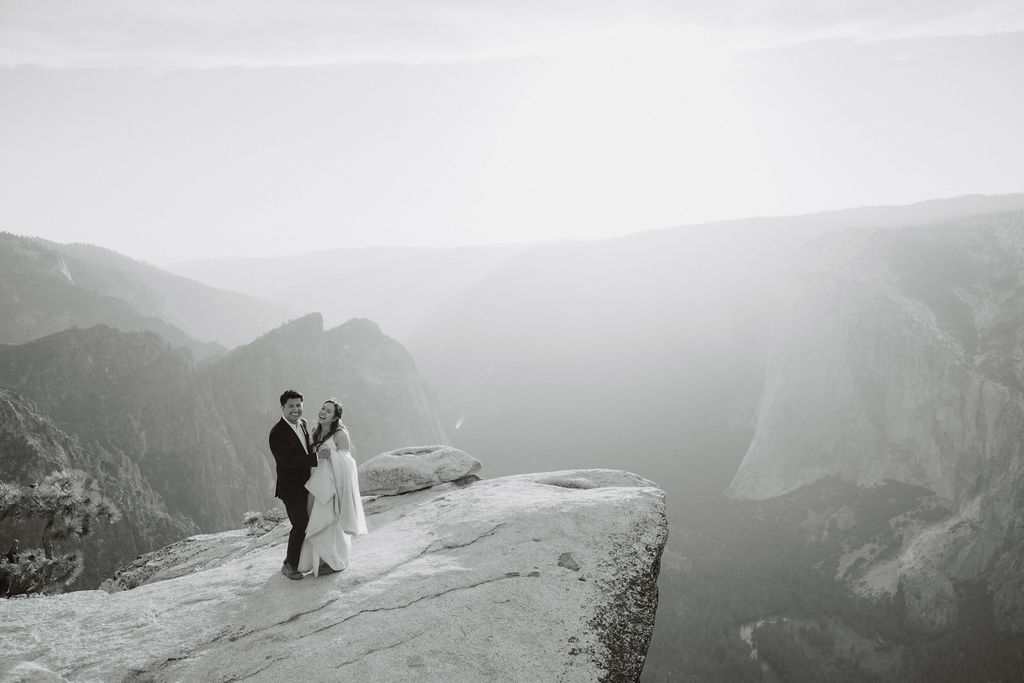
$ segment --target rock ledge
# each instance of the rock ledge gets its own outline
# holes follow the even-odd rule
[[[607,470],[583,470],[482,480],[463,487],[451,483],[397,496],[382,496],[366,503],[370,533],[353,541],[353,565],[341,573],[291,582],[279,573],[287,532],[287,522],[259,538],[242,539],[238,532],[204,536],[184,545],[180,561],[168,552],[151,572],[151,583],[122,592],[85,591],[44,598],[5,601],[2,607],[6,655],[0,678],[40,680],[66,678],[88,680],[323,680],[569,681],[632,680],[639,678],[654,624],[660,558],[668,534],[663,493],[650,482],[630,473]]]

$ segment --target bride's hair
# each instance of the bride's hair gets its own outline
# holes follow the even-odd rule
[[[332,397],[324,401],[324,404],[331,403],[334,407],[334,416],[332,421],[328,430],[328,434],[333,434],[343,427],[340,423],[343,410],[342,404],[336,399]],[[319,442],[322,429],[322,425],[318,422],[317,426],[314,432],[313,437],[314,442]]]

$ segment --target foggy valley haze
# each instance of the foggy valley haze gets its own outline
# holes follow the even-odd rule
[[[544,493],[567,500],[608,477],[656,484],[669,535],[642,548],[652,600],[629,608],[646,625],[635,642],[604,642],[601,652],[639,662],[643,681],[1016,681],[1024,674],[1024,475],[1020,469],[1024,397],[1024,4],[1011,2],[849,2],[593,3],[242,1],[5,0],[0,9],[0,481],[29,486],[57,468],[86,470],[125,514],[84,542],[85,571],[71,590],[93,590],[121,566],[190,535],[237,531],[245,514],[274,507],[274,461],[264,446],[281,391],[293,385],[307,394],[307,418],[328,395],[342,401],[359,463],[387,450],[444,444],[480,460],[483,479],[560,471]],[[588,567],[556,555],[538,571],[590,591]],[[39,530],[0,511],[0,544]],[[625,532],[610,539],[623,566],[641,541]],[[407,667],[412,673],[437,671],[413,638]],[[534,581],[510,566],[501,580]],[[495,637],[516,640],[495,620]],[[570,639],[571,657],[590,655]]]
[[[781,613],[789,620],[821,618],[823,605],[843,604],[843,618],[817,629],[862,651],[854,680],[908,680],[895,672],[905,665],[922,681],[944,652],[959,653],[980,633],[991,639],[993,671],[1012,669],[1017,650],[1005,642],[1024,620],[1014,604],[1019,543],[1013,537],[1024,481],[1013,474],[1017,428],[1024,420],[1017,363],[1024,319],[1024,194],[951,198],[900,207],[879,207],[649,231],[612,239],[495,248],[334,250],[307,255],[300,270],[278,259],[192,264],[237,291],[258,285],[273,298],[216,289],[100,248],[0,234],[4,344],[0,348],[0,417],[8,435],[30,430],[33,440],[7,439],[3,477],[31,477],[46,466],[80,466],[96,472],[129,510],[134,554],[185,533],[235,528],[234,514],[269,495],[272,480],[257,444],[274,413],[265,397],[295,381],[315,395],[336,394],[352,415],[350,423],[370,452],[411,443],[448,442],[481,458],[486,477],[546,469],[625,468],[657,481],[667,494],[670,537],[662,559],[658,618],[644,676],[673,681],[681,672],[704,671],[704,680],[741,680],[756,674],[739,632],[748,627],[767,643],[775,630],[756,626],[757,615]],[[103,535],[89,554],[94,576],[118,560],[118,530]],[[822,581],[821,565],[837,566],[834,583],[814,584],[813,603],[789,601],[793,584]],[[789,661],[802,637],[773,645],[770,667]],[[289,286],[312,292],[360,290],[362,297],[299,297]],[[856,660],[834,654],[800,681]],[[275,282],[259,273],[294,273],[274,300]],[[897,656],[866,655],[878,636]],[[993,627],[956,616],[981,608]],[[985,586],[987,603],[957,591]],[[292,313],[298,298],[324,312]],[[693,585],[715,601],[693,605]],[[231,499],[212,493],[219,481],[231,486]],[[723,567],[748,566],[746,573],[722,575]],[[180,470],[203,485],[182,487]],[[397,342],[375,323],[403,331]],[[256,320],[283,321],[265,332]]]

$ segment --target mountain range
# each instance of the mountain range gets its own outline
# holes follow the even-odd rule
[[[312,314],[290,322],[220,357],[197,363],[187,349],[173,346],[153,332],[124,332],[104,325],[55,333],[21,345],[0,345],[0,378],[6,410],[0,433],[14,448],[3,450],[3,477],[26,483],[38,480],[49,469],[72,466],[89,471],[124,514],[119,533],[95,545],[82,585],[96,582],[125,560],[197,531],[211,532],[237,527],[244,512],[271,508],[274,466],[266,442],[269,429],[280,416],[276,397],[288,386],[304,390],[313,422],[319,402],[333,395],[342,401],[358,457],[407,445],[445,441],[432,400],[404,349],[370,322],[355,320],[325,332],[321,316]]]
[[[1024,209],[1024,194],[994,198],[971,197],[900,207],[859,209],[789,218],[756,219],[661,230],[592,243],[540,245],[505,262],[480,283],[444,304],[407,342],[426,380],[436,389],[455,444],[471,452],[491,453],[498,467],[535,469],[556,458],[563,466],[618,466],[641,459],[644,474],[662,484],[672,494],[701,495],[726,489],[754,436],[775,317],[776,293],[804,257],[803,246],[833,235],[860,235],[888,225],[897,232],[911,226],[965,220],[979,212],[992,214]]]
[[[100,247],[82,244],[59,244],[36,238],[0,233],[0,315],[4,321],[0,331],[0,343],[20,343],[73,327],[84,328],[103,323],[128,331],[152,330],[174,344],[188,347],[200,358],[249,341],[293,316],[282,306],[250,296],[209,287]]]
[[[472,287],[492,270],[511,257],[528,249],[528,245],[511,244],[447,248],[409,247],[314,250],[300,256],[208,259],[171,265],[169,271],[219,289],[240,292],[271,302],[295,316],[313,310],[321,313],[329,327],[354,318],[371,318],[388,334],[404,342],[413,331],[428,321],[438,306],[465,289]]]
[[[272,397],[292,383],[318,401],[336,392],[345,404],[356,445],[366,454],[416,442],[446,441],[479,457],[493,475],[559,468],[625,468],[656,481],[667,491],[669,523],[678,534],[702,503],[723,497],[785,500],[834,477],[867,491],[896,482],[912,487],[923,508],[893,514],[884,540],[836,542],[837,577],[862,593],[894,595],[922,628],[940,630],[956,620],[959,584],[983,582],[993,593],[1000,628],[1022,629],[1023,598],[1013,579],[1024,562],[1019,535],[1024,477],[1015,437],[1021,427],[1024,194],[993,197],[971,196],[900,207],[874,207],[794,217],[751,219],[650,231],[610,240],[455,250],[337,250],[288,259],[214,260],[175,267],[211,286],[236,291],[259,310],[297,312],[301,301],[323,302],[330,313],[301,316],[261,337],[240,335],[238,347],[185,351],[154,313],[111,287],[79,293],[93,310],[135,316],[123,325],[166,335],[119,332],[107,327],[62,332],[0,349],[0,381],[12,400],[87,449],[93,444],[137,464],[142,483],[175,502],[154,516],[204,529],[237,526],[237,509],[268,503],[251,492],[269,490],[270,468],[259,442],[277,412]],[[6,310],[20,310],[23,298],[69,291],[57,254],[73,277],[82,264],[73,248],[35,246],[34,282],[59,282],[60,289],[4,295]],[[807,528],[848,529],[849,513],[838,505]],[[665,577],[686,571],[669,538]],[[361,317],[326,331],[323,319]],[[209,479],[220,484],[192,494]],[[166,428],[157,416],[174,415]]]
[[[331,281],[339,286],[338,311],[356,312],[380,323],[408,347],[421,373],[438,396],[443,422],[455,445],[493,459],[491,466],[502,474],[549,466],[616,466],[642,452],[644,473],[672,490],[698,494],[726,489],[751,441],[765,371],[775,292],[807,243],[827,234],[857,233],[887,226],[898,229],[1024,209],[1024,195],[968,196],[897,207],[870,207],[781,218],[757,218],[657,230],[601,241],[461,249],[356,249],[315,252],[303,257],[255,259],[213,259],[173,267],[208,284],[253,295],[294,301],[294,291]],[[264,274],[294,272],[291,288]]]

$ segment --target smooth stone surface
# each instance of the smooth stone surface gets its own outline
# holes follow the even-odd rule
[[[580,470],[569,478],[607,482],[593,489],[536,483],[548,475],[498,478],[461,487],[450,485],[372,501],[368,535],[353,539],[353,563],[345,572],[290,582],[279,573],[288,524],[241,545],[236,531],[221,535],[229,551],[218,562],[206,536],[200,553],[181,543],[181,565],[171,552],[157,559],[152,577],[180,575],[122,592],[85,591],[50,597],[0,601],[4,653],[0,678],[16,678],[31,670],[40,681],[53,674],[76,680],[198,680],[533,681],[636,680],[640,675],[654,623],[657,600],[657,571],[667,535],[664,493],[633,474]]]

